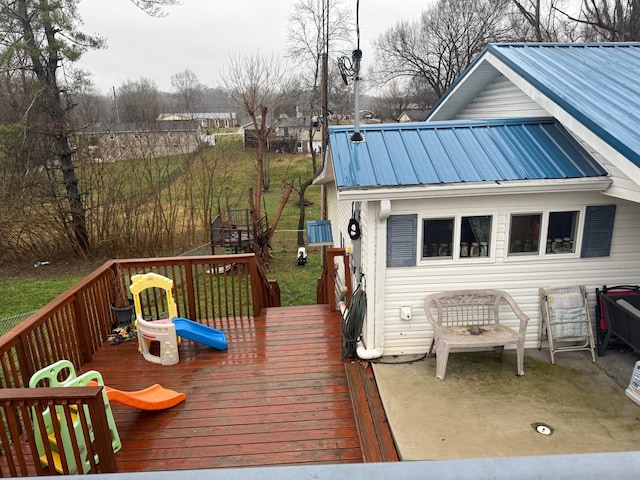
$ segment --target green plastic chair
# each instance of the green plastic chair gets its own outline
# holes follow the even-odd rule
[[[60,429],[63,439],[63,447],[71,475],[80,473],[71,449],[71,440],[65,417],[60,407],[56,407],[54,415],[48,406],[42,413],[46,432],[41,431],[39,424],[35,420],[35,409],[32,414],[35,440],[38,454],[42,463],[47,464],[44,446],[44,442],[54,438],[54,416],[59,419]],[[31,377],[29,383],[29,388],[44,387],[63,387],[65,382],[76,377],[75,367],[69,360],[60,360],[34,373]],[[86,460],[86,446],[83,435],[78,436],[78,431],[75,431],[83,464]],[[52,450],[59,454],[58,445],[52,444]],[[61,473],[60,465],[56,465],[56,469]]]

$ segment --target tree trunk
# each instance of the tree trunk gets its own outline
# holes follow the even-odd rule
[[[84,256],[90,252],[90,244],[89,235],[87,230],[86,219],[83,200],[78,185],[78,180],[74,168],[72,154],[69,148],[69,139],[67,135],[59,137],[58,143],[62,153],[60,155],[60,162],[69,208],[71,219],[71,227],[76,242],[75,249],[77,254]]]
[[[277,212],[268,232],[268,240],[267,244],[270,245],[271,244],[271,240],[276,229],[284,209],[293,189],[293,183],[289,184],[284,183],[283,188],[283,195]]]
[[[66,192],[73,236],[77,244],[73,246],[77,253],[84,256],[89,252],[90,247],[83,202],[78,186],[78,181],[74,167],[72,153],[69,140],[70,131],[67,125],[65,108],[61,95],[61,91],[57,81],[57,71],[61,63],[60,45],[56,38],[57,31],[51,20],[48,2],[42,2],[40,19],[46,38],[46,46],[39,45],[33,30],[26,0],[18,0],[17,8],[25,41],[31,62],[33,71],[41,85],[40,99],[48,122],[43,132],[54,141],[57,149],[55,153],[58,158],[63,177],[63,182]]]

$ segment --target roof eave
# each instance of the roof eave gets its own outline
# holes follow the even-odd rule
[[[340,201],[375,201],[384,199],[393,200],[428,199],[444,197],[469,197],[491,195],[533,194],[556,193],[585,192],[591,191],[604,192],[611,186],[612,180],[608,177],[593,177],[589,178],[536,180],[448,184],[403,186],[393,187],[370,187],[338,188],[338,196]]]

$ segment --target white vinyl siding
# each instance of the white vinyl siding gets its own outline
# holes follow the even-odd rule
[[[417,214],[421,217],[436,215],[464,214],[468,215],[493,213],[495,224],[493,243],[494,255],[482,261],[450,262],[427,262],[414,267],[386,268],[383,309],[375,313],[384,317],[384,335],[385,355],[423,353],[427,351],[431,338],[431,329],[422,310],[425,295],[438,291],[467,288],[493,288],[507,290],[530,317],[526,340],[527,349],[537,347],[539,308],[538,288],[544,285],[586,285],[592,307],[595,302],[594,288],[604,285],[640,283],[640,254],[636,239],[640,237],[640,205],[622,201],[617,206],[610,257],[580,258],[575,255],[510,258],[507,253],[508,225],[509,213],[515,208],[548,211],[584,209],[586,205],[610,204],[609,198],[593,193],[526,195],[510,197],[489,197],[393,202],[391,215]],[[402,306],[411,306],[412,321],[401,321],[399,313]]]
[[[462,110],[456,115],[455,119],[463,120],[474,119],[488,119],[497,118],[501,119],[510,118],[524,118],[547,117],[551,115],[547,112],[505,77],[500,75],[490,84]]]

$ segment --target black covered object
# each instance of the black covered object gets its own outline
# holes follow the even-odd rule
[[[621,341],[640,354],[640,286],[624,286],[608,287],[604,286],[602,290],[596,290],[597,298],[597,305],[596,309],[597,317],[598,345],[598,355],[603,356],[612,339]]]

